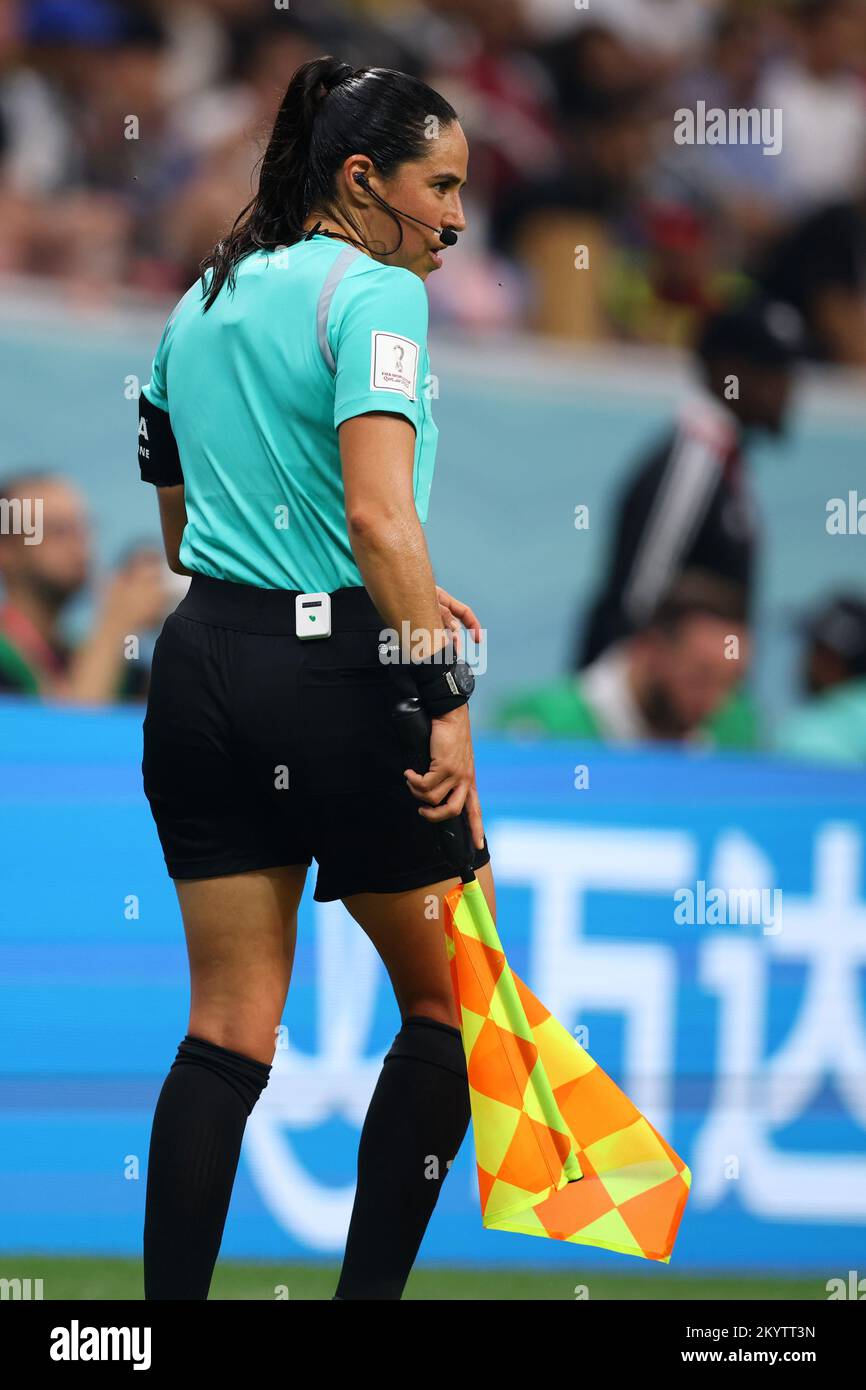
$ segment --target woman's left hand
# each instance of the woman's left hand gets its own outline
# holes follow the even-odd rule
[[[466,604],[455,598],[439,586],[435,586],[442,616],[443,624],[450,633],[456,650],[460,651],[458,645],[461,627],[465,627],[471,634],[477,645],[481,642],[482,630],[474,611]]]

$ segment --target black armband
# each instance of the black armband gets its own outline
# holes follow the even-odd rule
[[[139,397],[138,456],[141,479],[157,486],[174,486],[184,483],[183,474],[177,444],[172,430],[168,412],[154,405],[142,391]]]

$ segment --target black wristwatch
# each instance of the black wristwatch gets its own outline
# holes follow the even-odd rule
[[[412,669],[421,703],[431,717],[438,717],[468,702],[475,686],[475,678],[468,664],[462,658],[446,665],[433,661],[412,663]]]

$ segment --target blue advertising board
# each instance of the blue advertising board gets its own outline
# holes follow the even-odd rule
[[[478,738],[475,763],[496,884],[498,932],[514,969],[658,1128],[693,1170],[693,1185],[670,1268],[808,1270],[841,1277],[866,1263],[866,914],[863,857],[866,809],[863,774],[771,760]],[[0,717],[0,1251],[139,1253],[148,1140],[154,1103],[187,1023],[187,965],[180,914],[140,783],[141,711],[52,710],[4,699]],[[384,971],[367,939],[340,903],[313,903],[311,871],[302,904],[294,978],[269,1085],[249,1121],[222,1253],[233,1257],[334,1259],[342,1249],[352,1201],[356,1148],[365,1108],[400,1018]],[[447,1181],[421,1254],[435,1262],[595,1265],[634,1271],[641,1262],[589,1248],[482,1230],[470,1133]]]

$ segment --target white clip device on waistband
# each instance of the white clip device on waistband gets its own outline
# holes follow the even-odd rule
[[[328,638],[331,634],[331,596],[326,591],[316,593],[303,593],[296,596],[296,635],[302,639]]]

